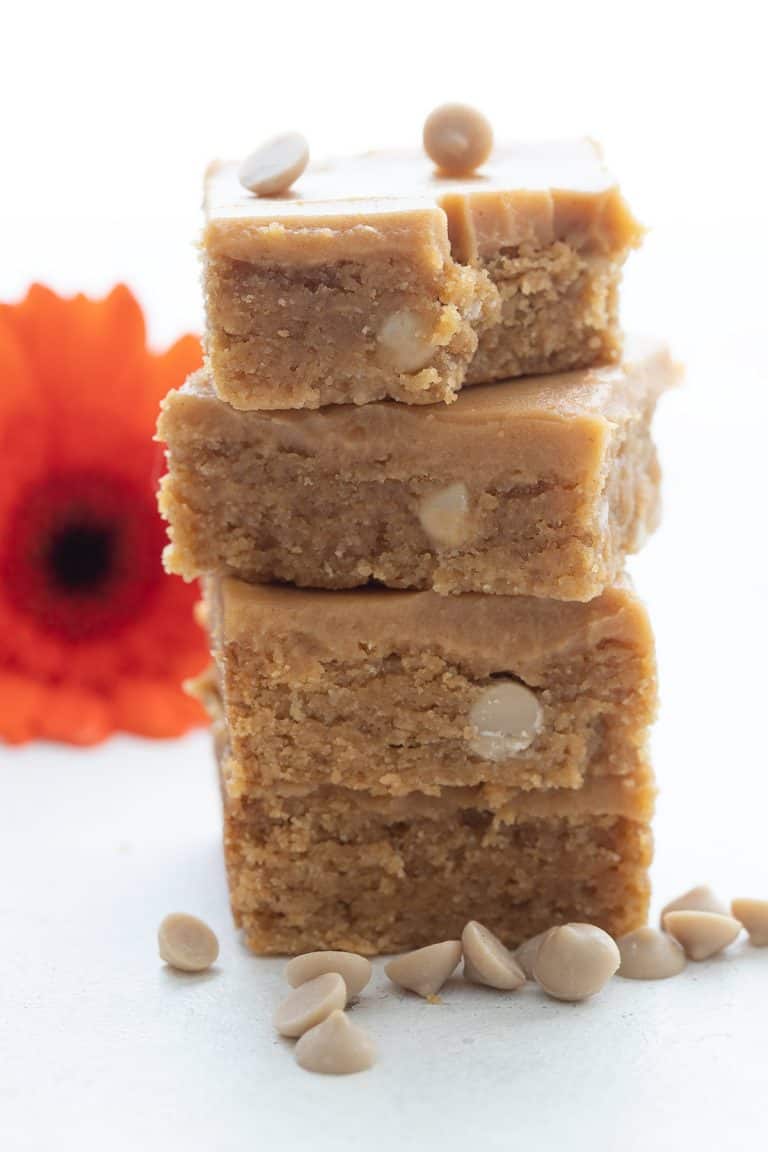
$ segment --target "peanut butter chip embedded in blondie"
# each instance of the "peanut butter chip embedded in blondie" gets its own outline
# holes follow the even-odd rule
[[[402,309],[388,315],[377,331],[378,361],[400,373],[415,373],[426,367],[432,357],[434,350],[430,337],[430,331],[428,323],[416,313],[408,309]]]
[[[385,966],[385,973],[392,982],[425,998],[435,995],[457,967],[462,953],[462,947],[460,941],[446,941],[415,950],[392,959]]]
[[[469,500],[466,486],[459,481],[424,495],[419,502],[419,519],[424,530],[432,542],[439,547],[454,548],[459,546],[467,539]]]
[[[728,915],[728,906],[713,891],[708,885],[701,885],[692,888],[666,905],[661,911],[660,921],[663,928],[665,916],[670,912],[682,910],[708,912],[724,915]]]
[[[309,160],[309,148],[306,140],[300,133],[287,133],[275,137],[250,154],[242,164],[238,174],[240,183],[250,191],[261,196],[275,195],[287,191],[305,169]]]
[[[768,900],[745,898],[737,898],[732,901],[731,910],[733,917],[740,921],[748,933],[752,945],[760,947],[768,946]]]
[[[573,923],[550,929],[541,943],[534,965],[534,977],[545,991],[554,998],[566,1001],[581,1001],[599,992],[618,969],[620,962],[620,953],[615,941],[599,927],[588,924]]]
[[[158,944],[160,957],[170,966],[181,971],[192,972],[200,972],[209,968],[218,957],[219,947],[216,935],[203,921],[191,915],[183,913],[175,913],[165,917],[158,930]]]
[[[531,980],[535,977],[533,970],[536,957],[541,943],[549,930],[544,931],[530,938],[519,945],[514,954],[515,960],[521,968],[527,979]]]
[[[740,922],[732,917],[711,912],[691,910],[680,910],[667,913],[664,917],[664,929],[680,942],[689,958],[698,961],[705,960],[728,947],[740,933],[742,926]]]
[[[686,966],[685,952],[679,942],[670,935],[648,926],[638,929],[620,938],[617,942],[621,958],[618,974],[624,978],[646,980],[666,979],[682,972]]]
[[[324,1020],[336,1009],[343,1009],[347,1000],[347,989],[342,976],[337,973],[325,973],[301,985],[279,1005],[273,1017],[274,1026],[280,1034],[289,1037],[298,1037]]]
[[[470,741],[470,749],[485,760],[500,761],[513,757],[529,747],[542,727],[542,711],[536,696],[528,687],[516,680],[496,680],[483,690],[471,708],[469,715],[469,724],[477,731]]]
[[[372,974],[372,967],[370,961],[363,957],[354,953],[342,951],[316,951],[295,957],[286,964],[283,976],[292,987],[298,987],[323,974],[331,972],[340,974],[344,980],[349,998],[357,996],[368,983]]]
[[[467,980],[501,990],[513,990],[525,983],[525,974],[513,955],[492,932],[476,921],[469,921],[462,932],[462,946],[464,958],[464,976]]]
[[[480,112],[469,106],[461,104],[446,104],[437,108],[428,117],[423,128],[423,143],[426,153],[442,173],[452,176],[464,176],[470,174],[488,159],[493,145],[493,133],[489,122]]]
[[[335,1075],[356,1073],[368,1069],[375,1063],[376,1055],[374,1044],[365,1032],[351,1023],[343,1011],[335,1010],[322,1022],[309,1030],[300,1038],[296,1047],[296,1059],[301,1067],[312,1072]]]

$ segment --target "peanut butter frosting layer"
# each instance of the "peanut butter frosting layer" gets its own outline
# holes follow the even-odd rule
[[[430,160],[420,151],[395,151],[372,153],[309,166],[292,191],[280,197],[255,197],[239,185],[237,163],[214,162],[207,173],[205,197],[207,224],[205,243],[209,253],[242,260],[263,259],[293,250],[304,259],[326,260],[330,236],[340,256],[373,252],[384,242],[390,247],[400,234],[410,246],[407,233],[420,217],[425,229],[445,230],[454,259],[468,264],[503,247],[531,243],[543,245],[576,237],[582,251],[610,253],[638,243],[643,231],[630,212],[595,143],[587,139],[522,142],[495,148],[489,162],[472,178],[452,179],[437,174]]]
[[[652,818],[656,791],[653,775],[646,762],[631,777],[588,780],[579,790],[555,789],[527,791],[490,785],[444,788],[438,798],[417,792],[395,797],[374,795],[357,791],[351,793],[343,788],[312,788],[278,784],[270,790],[270,795],[286,800],[303,799],[321,811],[324,805],[346,798],[356,809],[376,814],[391,822],[416,818],[423,820],[438,820],[466,811],[492,812],[495,823],[511,825],[529,819],[556,819],[586,816],[619,816],[638,821],[648,821]],[[229,771],[227,749],[221,749],[220,767],[225,796]],[[247,811],[248,801],[259,794],[254,791],[249,797],[234,802],[245,805],[243,816]]]
[[[590,602],[581,603],[522,597],[489,597],[475,592],[447,598],[430,591],[410,592],[373,588],[336,592],[248,584],[233,578],[206,580],[206,597],[212,608],[213,634],[217,645],[240,644],[273,660],[278,652],[285,670],[304,675],[311,666],[329,659],[362,663],[367,656],[433,650],[455,663],[470,664],[475,676],[489,676],[509,666],[527,683],[536,681],[534,669],[555,659],[563,665],[569,653],[594,649],[604,640],[645,653],[648,673],[653,671],[653,637],[647,613],[625,578]]]
[[[382,476],[407,478],[440,460],[453,460],[452,475],[461,480],[463,467],[479,465],[489,472],[513,469],[519,484],[536,483],[559,476],[581,481],[617,425],[649,409],[661,393],[676,383],[680,371],[663,342],[638,336],[628,339],[623,363],[482,385],[465,390],[454,404],[422,406],[386,402],[363,405],[333,405],[325,408],[263,412],[239,412],[218,400],[210,375],[204,369],[194,375],[163,406],[166,413],[183,406],[184,428],[215,441],[242,440],[244,431],[267,452],[283,451],[307,454],[324,463],[335,462],[340,469],[348,459],[361,464],[379,463]],[[159,437],[171,440],[174,417],[164,415],[159,424]],[[593,455],[585,455],[584,430]],[[593,484],[603,479],[599,472],[587,478]]]

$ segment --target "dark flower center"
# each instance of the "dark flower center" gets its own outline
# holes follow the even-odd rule
[[[145,486],[115,472],[78,471],[50,473],[25,492],[9,522],[7,536],[0,549],[0,585],[18,608],[46,632],[74,644],[109,639],[144,613],[162,581],[161,552],[165,536],[149,481]]]
[[[108,582],[114,560],[116,540],[114,530],[108,526],[92,524],[73,524],[55,531],[50,540],[46,562],[52,581],[61,591],[73,594],[94,594]]]

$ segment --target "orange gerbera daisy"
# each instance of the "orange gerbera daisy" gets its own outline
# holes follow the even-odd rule
[[[163,573],[160,557],[165,533],[155,503],[155,489],[161,461],[153,436],[159,400],[202,362],[199,340],[187,335],[159,356],[148,351],[142,310],[126,286],[117,286],[105,299],[63,298],[36,284],[17,306],[0,305],[0,739],[15,743],[38,737],[90,745],[119,730],[155,737],[173,736],[204,720],[199,706],[182,692],[181,680],[199,672],[207,660],[204,637],[193,621],[194,588]]]

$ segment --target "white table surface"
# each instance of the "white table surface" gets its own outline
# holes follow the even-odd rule
[[[220,846],[219,807],[207,734],[198,733],[167,745],[118,738],[91,752],[36,745],[17,751],[0,748],[0,1148],[13,1152],[31,1149],[191,1149],[386,1149],[547,1148],[640,1150],[765,1148],[768,1129],[768,951],[738,945],[726,955],[660,984],[614,981],[597,1000],[579,1006],[558,1005],[532,989],[506,996],[454,983],[437,1007],[391,990],[379,969],[353,1016],[369,1028],[381,1050],[377,1067],[361,1076],[333,1080],[303,1073],[269,1025],[281,989],[280,964],[245,952],[230,922]],[[655,906],[696,882],[710,882],[724,894],[768,894],[765,661],[768,584],[765,568],[763,419],[742,420],[746,396],[761,397],[756,413],[765,412],[765,372],[735,371],[730,348],[690,364],[688,387],[665,400],[657,427],[667,479],[666,523],[632,567],[657,627],[663,705],[654,741],[661,792],[656,825]],[[193,978],[169,972],[156,958],[156,924],[170,910],[193,911],[212,923],[221,938],[221,959],[212,974]],[[728,386],[731,404],[718,403],[718,387]]]

